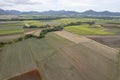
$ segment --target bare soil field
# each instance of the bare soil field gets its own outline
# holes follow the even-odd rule
[[[7,80],[42,80],[39,72],[36,68],[35,70],[30,71],[25,73],[23,73],[20,75],[18,75]]]
[[[87,37],[96,41],[105,45],[115,48],[120,48],[120,35],[116,35],[112,36],[87,36]]]

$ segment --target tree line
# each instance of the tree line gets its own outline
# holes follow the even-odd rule
[[[63,24],[59,25],[53,26],[46,24],[48,25],[44,25],[42,30],[39,35],[40,36],[35,36],[31,34],[28,34],[22,37],[20,37],[11,41],[0,42],[0,47],[3,47],[4,45],[9,44],[15,43],[23,40],[31,38],[35,38],[39,39],[44,38],[47,33],[56,31],[60,31],[64,29],[64,27],[73,26],[77,25],[86,24],[92,25],[96,23],[94,21],[90,22],[82,22],[78,21],[80,22],[71,22],[67,24],[61,25]],[[38,26],[35,26],[36,29]],[[32,28],[33,28],[33,27],[32,26]]]

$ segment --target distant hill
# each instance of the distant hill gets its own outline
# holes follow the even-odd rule
[[[20,15],[24,14],[29,15],[50,15],[55,16],[53,15],[62,16],[78,16],[76,15],[80,16],[78,15],[85,16],[120,16],[120,12],[113,12],[105,11],[99,12],[91,10],[86,11],[82,12],[72,11],[64,11],[66,10],[54,11],[52,10],[40,12],[35,11],[23,12],[15,10],[6,10],[0,9],[0,15]]]
[[[15,10],[6,10],[0,9],[0,15],[18,15],[22,13],[22,12]]]
[[[86,11],[81,13],[83,15],[96,16],[120,16],[120,12],[114,12],[106,11],[98,12],[91,10]]]
[[[5,15],[10,14],[8,12],[2,9],[0,9],[0,15]]]
[[[41,12],[41,14],[46,15],[79,15],[81,13],[74,11],[67,11],[63,10],[57,11],[49,10],[51,11],[47,11]]]

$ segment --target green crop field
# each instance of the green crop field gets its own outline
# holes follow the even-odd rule
[[[95,42],[77,44],[66,39],[57,35],[54,33],[49,33],[45,38],[41,39],[37,39],[33,38],[26,40],[10,45],[6,45],[0,53],[0,80],[4,80],[8,79],[12,80],[11,77],[15,77],[17,73],[18,75],[36,68],[37,67],[40,73],[43,80],[67,80],[81,80],[116,80],[117,78],[117,70],[116,65],[117,57],[115,56],[117,52],[108,47],[102,45]],[[95,50],[93,49],[96,48]]]
[[[21,33],[25,31],[22,29],[13,29],[11,30],[0,30],[0,35],[11,34]]]
[[[74,22],[81,21],[81,18],[76,18],[78,19],[74,18],[64,18],[62,19],[54,20],[52,21],[57,22],[63,24],[67,24],[71,22]]]
[[[16,76],[16,74],[18,74],[26,72],[35,68],[36,68],[36,66],[31,55],[31,51],[29,51],[29,47],[23,42],[20,42],[20,43],[9,45],[4,47],[2,51],[1,53],[0,51],[0,80],[4,80],[8,79],[7,80],[12,77]]]
[[[116,24],[114,20],[95,19],[91,18],[83,18],[79,17],[81,18],[64,18],[52,20],[35,20],[13,21],[1,21],[0,24],[0,32],[1,38],[0,36],[1,45],[4,45],[0,47],[0,80],[53,80],[117,80],[119,75],[118,71],[119,67],[119,61],[118,50],[99,43],[93,40],[86,37],[84,37],[84,35],[91,36],[108,36],[113,36],[119,33],[120,33],[119,28],[119,20]],[[36,34],[34,33],[41,34],[36,32],[38,28],[23,28],[25,24],[27,25],[40,27],[41,26],[45,26],[44,28],[48,29],[55,26],[59,27],[64,26],[65,26],[63,31],[49,32],[49,29],[48,31],[44,38],[37,39],[35,36],[30,37],[27,35],[28,37],[30,38],[26,39],[22,36],[24,36],[27,34]],[[89,22],[95,21],[95,24],[90,25]],[[17,42],[13,40],[16,39],[17,41],[17,38],[21,39]],[[106,41],[111,41],[111,39],[107,38]],[[73,24],[77,22],[82,22],[79,24]],[[118,40],[120,39],[115,39],[116,45]],[[75,25],[73,26],[69,26],[65,24]],[[43,32],[41,27],[39,32]],[[5,35],[7,34],[15,34],[17,35]],[[5,45],[4,44],[5,41],[10,43],[5,43]],[[23,33],[21,34],[16,34],[17,33]],[[19,38],[19,37],[23,37],[23,38]],[[72,24],[69,23],[74,23]]]
[[[23,26],[23,22],[21,21],[4,21],[0,22],[0,35],[9,34],[13,34],[20,33],[24,32]]]
[[[88,35],[92,34],[93,35],[101,35],[114,34],[114,33],[106,31],[104,29],[97,27],[95,28],[90,26],[86,24],[82,24],[84,25],[75,26],[71,26],[65,27],[65,30],[73,33],[79,34],[83,34],[84,36],[84,34]]]
[[[29,24],[31,26],[38,26],[38,27],[43,25],[44,24],[40,21],[36,20],[28,20],[23,22],[25,23],[23,24]]]

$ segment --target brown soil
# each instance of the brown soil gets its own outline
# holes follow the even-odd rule
[[[115,35],[117,36],[88,36],[88,38],[92,39],[98,42],[106,45],[114,48],[120,48],[120,35]]]
[[[7,80],[42,80],[42,79],[38,70],[36,69],[25,73],[16,75],[16,76],[9,79]]]

